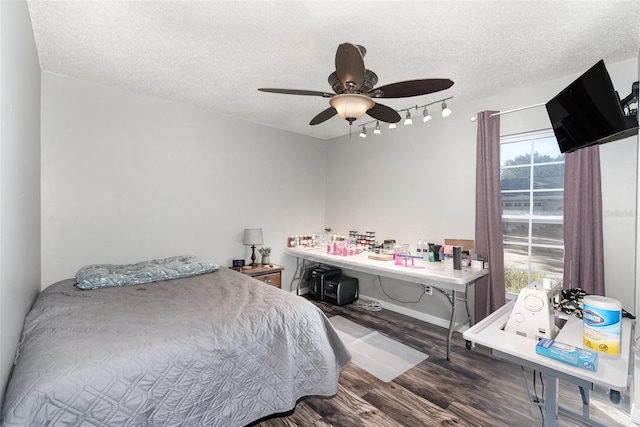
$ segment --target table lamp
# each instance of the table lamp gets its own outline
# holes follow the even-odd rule
[[[263,237],[261,228],[254,228],[250,229],[244,229],[244,235],[243,244],[246,246],[251,246],[252,251],[251,260],[252,261],[250,265],[253,267],[257,266],[256,260],[255,249],[256,245],[263,244]]]

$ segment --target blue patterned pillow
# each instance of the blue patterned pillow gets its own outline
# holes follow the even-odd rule
[[[219,269],[219,265],[209,261],[192,256],[179,256],[142,262],[136,264],[120,265],[101,264],[89,265],[81,268],[76,275],[76,286],[82,289],[96,289],[120,286],[127,286],[194,276],[213,272]]]

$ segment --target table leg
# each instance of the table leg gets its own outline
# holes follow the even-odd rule
[[[446,351],[446,360],[450,362],[451,343],[453,332],[455,328],[455,313],[456,311],[455,306],[456,296],[455,289],[451,294],[437,287],[433,286],[431,288],[441,293],[447,300],[451,306],[451,314],[450,321],[447,338]]]
[[[451,360],[451,340],[453,337],[453,332],[456,328],[455,319],[456,321],[456,291],[451,291],[451,295],[448,292],[434,286],[431,288],[441,293],[447,300],[451,306],[451,317],[449,320],[449,330],[447,333],[447,360]]]
[[[582,399],[582,414],[569,410],[569,409],[558,406],[559,413],[567,415],[575,419],[583,421],[586,424],[593,427],[607,427],[607,426],[594,420],[590,418],[590,392],[592,388],[586,385],[579,385],[579,388]]]
[[[306,268],[305,267],[305,260],[300,258],[296,258],[296,269],[293,275],[291,282],[291,287],[293,287],[293,282],[298,279],[296,286],[296,295],[299,295],[300,287],[302,283],[304,276]]]
[[[449,328],[448,332],[446,357],[447,361],[450,361],[451,344],[453,332],[455,327],[455,323],[456,305],[455,303],[456,299],[456,291],[454,290],[452,294],[451,307],[451,315]]]
[[[590,418],[590,387],[586,383],[578,385],[582,400],[582,414],[570,410],[559,406],[558,401],[558,396],[559,378],[547,374],[547,380],[543,407],[544,415],[544,427],[556,427],[559,413],[569,416],[586,424],[593,427],[605,427],[607,426]]]
[[[468,301],[468,296],[469,292],[468,292],[471,285],[471,283],[467,283],[465,287],[465,293],[464,300],[466,311],[468,318],[469,327],[472,327],[474,324],[473,316],[471,315],[469,306]]]
[[[469,288],[472,283],[467,283],[465,289],[464,298],[459,298],[455,290],[453,290],[451,294],[433,285],[432,288],[444,295],[451,306],[451,312],[450,321],[447,338],[446,360],[450,361],[451,345],[452,337],[454,330],[456,330],[455,320],[456,310],[456,301],[459,300],[464,301],[467,317],[463,324],[468,323],[469,327],[473,326],[473,318],[470,312],[468,301],[468,294]],[[467,348],[470,349],[472,343],[467,343]]]
[[[545,390],[543,410],[544,424],[543,422],[544,427],[557,427],[558,421],[558,393],[559,381],[557,377],[547,375],[547,382],[545,385],[546,389]]]

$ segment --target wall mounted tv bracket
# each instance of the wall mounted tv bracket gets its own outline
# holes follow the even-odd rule
[[[634,116],[637,120],[638,106],[634,109],[630,109],[629,106],[630,105],[638,102],[639,96],[639,82],[637,81],[632,84],[632,89],[631,93],[626,97],[620,101],[623,109],[628,108],[628,116]]]

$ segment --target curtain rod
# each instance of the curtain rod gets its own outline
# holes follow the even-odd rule
[[[490,115],[490,117],[499,116],[504,114],[508,114],[514,112],[525,110],[542,106],[546,105],[546,103],[538,103],[540,104],[536,104],[505,111],[494,113]],[[477,120],[477,117],[472,117],[471,120],[472,122]]]
[[[546,105],[546,103],[538,103],[540,104],[536,104],[528,106],[518,108],[501,112],[494,113],[489,116],[491,117],[498,116],[504,114],[506,114],[519,111],[538,107]]]

